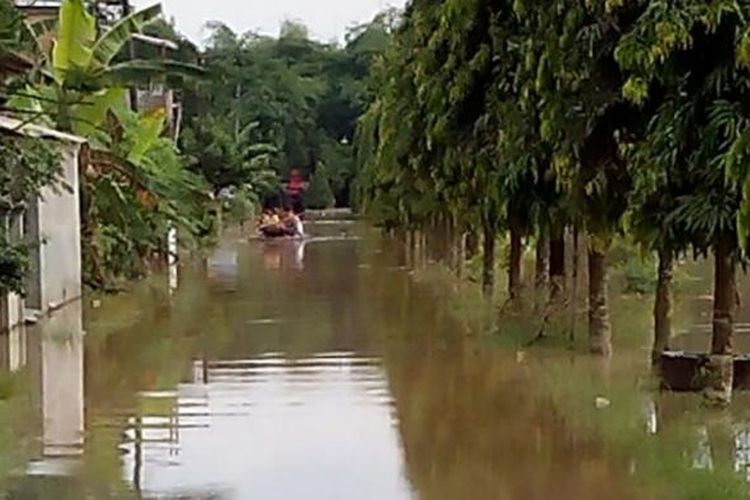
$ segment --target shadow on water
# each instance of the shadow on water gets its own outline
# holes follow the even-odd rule
[[[137,284],[133,293],[70,307],[36,328],[0,337],[0,486],[6,498],[303,498],[382,499],[649,498],[680,497],[661,487],[663,482],[750,477],[750,415],[739,407],[723,413],[699,411],[693,397],[655,394],[643,382],[645,351],[623,352],[607,366],[571,352],[539,350],[524,357],[491,344],[487,336],[467,335],[450,314],[443,292],[413,280],[394,247],[361,223],[310,224],[314,237],[305,242],[260,242],[228,237],[206,262],[183,262],[177,271]]]

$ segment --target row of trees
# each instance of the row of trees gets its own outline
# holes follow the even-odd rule
[[[407,7],[393,40],[375,75],[376,98],[361,120],[356,143],[363,207],[384,226],[415,232],[439,226],[447,229],[459,256],[468,235],[484,234],[484,289],[493,290],[495,241],[501,231],[510,234],[508,294],[513,298],[519,295],[522,240],[536,240],[539,281],[551,274],[551,300],[558,300],[564,268],[565,231],[588,234],[589,336],[591,352],[609,356],[612,348],[608,310],[606,257],[613,237],[625,231],[647,250],[659,254],[658,285],[655,308],[655,354],[667,349],[670,334],[671,278],[675,259],[689,252],[715,256],[715,286],[712,354],[732,354],[732,321],[736,302],[735,273],[747,241],[750,208],[748,83],[750,75],[750,3],[742,1],[630,2],[559,0],[501,2],[486,0],[413,0]]]

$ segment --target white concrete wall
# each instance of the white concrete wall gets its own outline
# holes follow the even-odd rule
[[[66,143],[59,143],[64,170],[63,179],[68,189],[56,189],[49,187],[43,189],[37,205],[39,235],[42,241],[39,250],[39,280],[42,310],[45,312],[82,297],[81,277],[80,200],[78,165],[78,145]]]

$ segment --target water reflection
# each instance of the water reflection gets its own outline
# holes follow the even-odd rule
[[[232,241],[224,241],[208,258],[206,262],[207,270],[207,278],[211,282],[227,291],[236,291],[236,281],[239,275],[239,256],[236,242]]]
[[[304,270],[305,249],[308,242],[301,240],[281,240],[279,241],[269,241],[261,243],[263,251],[263,259],[265,270],[295,270],[299,271]]]
[[[140,434],[129,433],[132,443],[125,461],[126,475],[142,466],[142,472],[131,475],[141,481],[140,489],[147,495],[173,497],[183,495],[194,497],[207,491],[233,498],[322,498],[394,499],[410,497],[401,475],[396,432],[391,412],[392,403],[382,369],[377,360],[352,353],[333,352],[302,359],[289,359],[273,354],[245,359],[193,361],[192,382],[180,384],[175,394],[163,394],[162,413],[151,412],[140,419]],[[367,478],[368,488],[362,489],[363,478]]]
[[[69,474],[83,453],[84,435],[84,367],[83,346],[84,340],[81,303],[75,302],[62,309],[33,329],[29,334],[31,346],[30,363],[39,397],[39,402],[42,419],[42,458],[31,462],[27,470],[30,475],[52,475]]]

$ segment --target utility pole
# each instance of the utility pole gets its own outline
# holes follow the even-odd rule
[[[129,96],[130,106],[132,111],[137,112],[138,110],[138,96],[137,89],[134,85],[129,88]],[[122,16],[125,17],[131,14],[131,8],[129,0],[121,0]],[[132,37],[128,42],[129,56],[130,60],[134,60],[136,57],[135,45]]]

